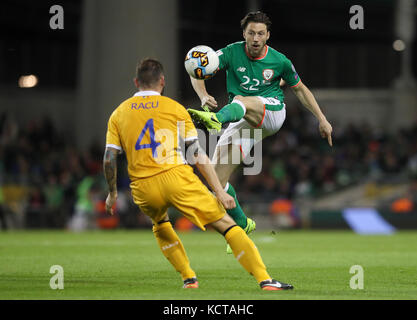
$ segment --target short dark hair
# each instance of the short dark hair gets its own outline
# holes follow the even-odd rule
[[[264,23],[267,27],[267,31],[270,31],[270,26],[271,28],[272,23],[269,17],[264,13],[260,11],[255,11],[257,12],[249,12],[241,21],[241,26],[244,31],[250,22],[260,23]]]
[[[157,60],[152,58],[145,58],[138,63],[136,71],[136,77],[138,81],[140,86],[145,88],[150,87],[156,84],[163,75],[163,67],[161,63]]]

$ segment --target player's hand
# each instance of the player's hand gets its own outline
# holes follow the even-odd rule
[[[332,127],[330,123],[325,119],[319,122],[319,129],[321,137],[323,138],[327,138],[327,140],[330,146],[332,147],[332,136],[331,138],[332,131]]]
[[[225,209],[232,209],[236,207],[236,204],[234,198],[222,190],[221,192],[216,193],[216,195],[219,200],[223,205]]]
[[[117,197],[117,191],[115,192],[109,193],[106,199],[106,203],[105,201],[106,207],[106,212],[111,215],[115,214],[114,213],[113,209],[113,205],[116,203]]]
[[[210,96],[211,95],[207,95],[203,97],[202,96],[201,102],[201,106],[207,105],[210,109],[211,110],[216,109],[218,106],[217,102],[214,97]]]

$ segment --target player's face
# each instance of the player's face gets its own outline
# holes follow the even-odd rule
[[[256,58],[262,56],[264,53],[266,43],[269,38],[270,33],[267,29],[266,25],[263,23],[250,22],[247,26],[243,33],[243,36],[246,41],[247,48],[248,52],[252,57]]]

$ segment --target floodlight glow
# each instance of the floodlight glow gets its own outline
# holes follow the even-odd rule
[[[19,78],[18,84],[20,88],[31,88],[35,87],[38,83],[38,78],[34,75],[24,75]]]
[[[404,41],[399,39],[393,42],[393,49],[396,51],[404,51],[406,47]]]

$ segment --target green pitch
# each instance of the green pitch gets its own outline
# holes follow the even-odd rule
[[[233,256],[225,253],[226,245],[223,237],[212,231],[205,232],[197,231],[180,234],[192,265],[199,278],[200,288],[196,290],[183,290],[180,277],[162,255],[151,231],[126,231],[77,233],[40,231],[36,232],[14,232],[0,233],[0,299],[95,299],[190,300],[194,299],[207,300],[326,299],[417,299],[417,232],[402,232],[389,236],[360,236],[348,231],[340,232],[317,231],[313,232],[297,231],[272,233],[257,231],[251,236],[261,253],[271,275],[277,279],[294,285],[294,291],[262,292],[255,280],[243,270]],[[64,290],[51,290],[50,285],[50,267],[58,264],[64,268]],[[362,265],[364,272],[364,289],[351,289],[349,284],[352,276],[349,269],[354,265]]]

